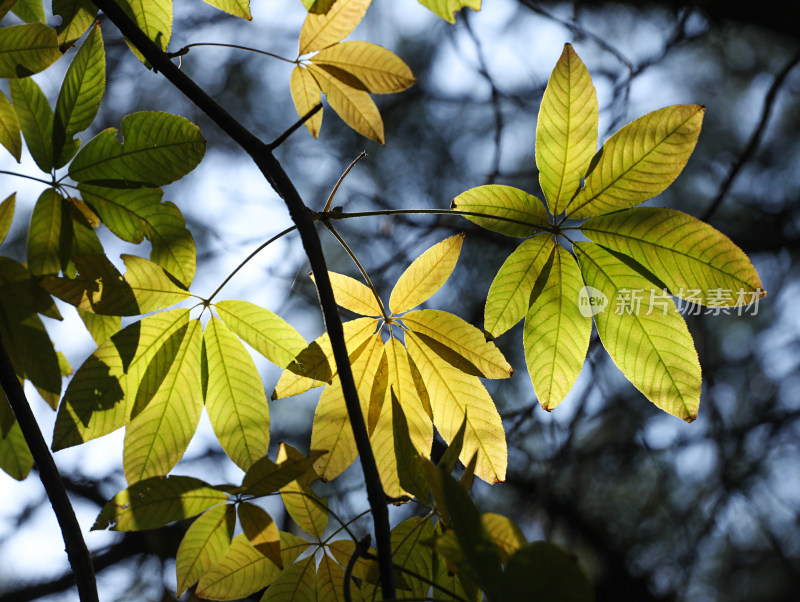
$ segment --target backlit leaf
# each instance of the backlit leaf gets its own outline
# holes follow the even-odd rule
[[[547,411],[554,409],[564,398],[576,381],[586,357],[591,333],[591,312],[581,311],[579,304],[583,298],[580,294],[584,285],[580,269],[571,253],[561,246],[556,244],[553,253],[553,262],[545,285],[527,313],[523,337],[526,360],[534,389],[541,405]]]
[[[485,331],[494,337],[500,336],[519,322],[527,313],[535,283],[552,253],[555,244],[549,235],[540,235],[524,241],[506,259],[492,282],[486,300],[484,324]]]
[[[190,297],[189,292],[177,286],[167,275],[159,265],[144,258],[132,255],[121,255],[127,269],[125,279],[133,292],[140,313],[148,313],[171,306]]]
[[[465,7],[477,11],[481,9],[481,0],[418,0],[421,4],[430,10],[439,17],[454,25],[455,22],[455,13]]]
[[[121,329],[121,316],[106,316],[89,311],[76,308],[89,333],[98,347],[110,337]]]
[[[301,117],[305,116],[308,112],[321,102],[321,89],[318,83],[306,68],[297,64],[292,71],[290,82],[290,89],[293,101],[298,114]],[[305,122],[306,127],[314,138],[318,137],[322,122],[323,111],[319,110],[317,113]]]
[[[385,391],[386,398],[381,407],[381,411],[370,437],[370,442],[377,467],[383,490],[388,497],[398,498],[411,492],[404,491],[400,483],[394,439],[394,426],[393,405],[390,400],[392,396],[391,388]]]
[[[514,237],[528,237],[548,223],[547,211],[541,201],[531,194],[511,186],[491,184],[477,187],[466,191],[455,197],[451,204],[451,209],[480,213],[493,217],[488,217],[465,215],[465,218],[486,229]]]
[[[84,34],[95,21],[98,10],[91,0],[52,0],[52,14],[62,16],[61,24],[56,27],[58,34],[58,41],[63,52]]]
[[[47,99],[37,84],[29,78],[11,80],[9,84],[11,99],[18,117],[23,135],[28,149],[36,164],[42,171],[49,173],[54,166],[52,135],[53,129],[53,114]],[[2,57],[2,38],[0,37],[0,57]],[[0,29],[0,35],[7,29],[13,29],[13,27]],[[37,25],[29,25],[21,27],[37,27]]]
[[[231,15],[248,20],[252,20],[249,5],[249,0],[203,0],[208,4]]]
[[[255,463],[246,473],[243,478],[242,485],[250,495],[263,496],[276,492],[287,484],[308,472],[314,463],[325,451],[311,449],[307,457],[294,455],[288,456],[277,465],[267,456]]]
[[[178,520],[194,516],[213,506],[227,501],[227,494],[211,487],[202,480],[185,476],[159,476],[140,481],[121,491],[103,507],[91,530],[111,529],[118,531],[133,531],[156,528]]]
[[[287,511],[296,524],[308,533],[317,538],[321,537],[327,525],[328,519],[327,503],[325,499],[316,496],[310,486],[311,481],[316,480],[316,475],[310,470],[281,488],[281,497]],[[289,459],[299,462],[306,457],[290,445],[281,442],[277,457],[278,465]]]
[[[417,451],[410,437],[408,424],[401,406],[395,397],[392,397],[392,414],[394,446],[398,480],[401,487],[422,501],[427,500],[430,495],[424,465],[424,461]]]
[[[507,562],[502,580],[502,598],[509,600],[529,599],[534,600],[548,600],[562,602],[592,602],[594,598],[593,587],[581,570],[575,558],[551,543],[541,541],[529,544],[519,549]]]
[[[317,14],[326,14],[337,0],[300,0],[309,12]]]
[[[629,381],[657,406],[671,414],[690,422],[694,420],[698,410],[701,387],[700,366],[691,335],[671,298],[634,270],[598,245],[591,243],[575,243],[575,247],[585,283],[603,293],[608,301],[607,310],[596,314],[594,318],[600,338],[612,359]]]
[[[562,54],[551,75],[543,97],[536,132],[536,163],[540,171],[539,180],[553,215],[560,215],[580,186],[581,180],[585,175],[597,147],[598,117],[598,104],[595,89],[588,71],[570,44],[565,44]]]
[[[344,570],[337,564],[335,560],[326,554],[323,554],[317,569],[316,580],[316,597],[313,599],[317,601],[345,602],[346,598],[344,596],[345,579]],[[357,602],[361,600],[360,591],[355,585],[351,583],[350,588],[351,600]]]
[[[4,241],[9,231],[13,218],[15,210],[15,193],[11,193],[0,205],[0,245]]]
[[[764,295],[758,275],[745,253],[726,236],[709,225],[685,213],[671,209],[646,207],[632,209],[594,218],[581,225],[582,231],[594,241],[612,250],[633,258],[666,284],[673,295],[706,305],[731,306],[747,304]],[[711,291],[722,291],[728,295],[715,294]]]
[[[68,168],[70,177],[78,182],[123,188],[152,187],[163,186],[181,178],[195,168],[202,158],[205,151],[205,141],[197,126],[180,116],[159,112],[138,112],[124,117],[121,124],[122,144],[118,141],[118,131],[114,128],[106,129],[90,140],[79,152]]]
[[[13,4],[12,12],[25,22],[30,23],[35,23],[39,22],[44,23],[45,19],[45,14],[43,5],[41,0],[18,0]]]
[[[337,0],[325,14],[308,14],[301,30],[299,45],[299,54],[303,54],[321,50],[347,37],[363,18],[372,0]]]
[[[381,316],[382,312],[375,295],[369,287],[351,277],[341,274],[328,271],[336,302],[338,305],[355,313],[366,316]]]
[[[414,596],[424,599],[430,585],[426,580],[432,579],[432,550],[421,543],[433,537],[435,528],[427,518],[413,517],[405,520],[394,527],[391,532],[392,552],[392,559],[395,564],[419,576],[419,579],[410,574],[404,574],[405,580]]]
[[[204,339],[208,360],[208,387],[206,395],[206,408],[214,431],[227,455],[245,471],[267,453],[269,441],[269,415],[266,395],[257,369],[250,355],[236,336],[219,319],[212,317],[206,325]]]
[[[350,76],[345,83],[354,79],[358,88],[371,93],[387,93],[398,92],[407,88],[417,81],[410,69],[397,55],[378,45],[360,41],[351,41],[332,45],[326,48],[313,57],[314,64],[334,69],[329,72],[337,78],[337,72],[343,71]]]
[[[458,234],[434,245],[428,249],[416,259],[412,263],[400,276],[391,293],[389,304],[391,311],[396,314],[407,311],[421,304],[437,292],[449,277],[456,265],[464,238],[464,234]]]
[[[149,0],[145,3],[141,0],[119,0],[118,4],[123,10],[150,39],[164,52],[167,48],[171,37],[173,13],[172,0]],[[129,48],[142,62],[146,62],[142,54],[128,41]]]
[[[35,206],[30,220],[27,245],[28,265],[31,273],[38,276],[59,273],[61,269],[61,247],[63,243],[61,239],[62,229],[62,200],[60,194],[52,188],[47,188],[40,196]]]
[[[596,164],[585,180],[585,185],[566,208],[568,216],[579,219],[592,217],[635,206],[657,195],[669,186],[681,172],[693,150],[698,139],[705,110],[702,105],[675,105],[651,112],[625,126],[612,136],[602,147]]]
[[[433,431],[432,418],[426,410],[414,379],[407,350],[397,339],[391,338],[385,345],[388,369],[388,378],[394,397],[402,408],[406,419],[410,439],[421,456],[429,459],[433,440]],[[393,459],[396,453],[393,448],[390,453]],[[391,411],[391,406],[386,409]]]
[[[179,596],[189,587],[197,582],[203,574],[220,561],[230,546],[236,520],[235,507],[229,504],[221,504],[213,507],[200,516],[190,525],[179,546],[176,555],[177,595]]]
[[[261,598],[259,602],[282,602],[286,601],[299,602],[316,602],[317,598],[316,594],[317,590],[315,564],[315,557],[311,555],[287,567],[269,587]],[[335,598],[329,600],[335,601]]]
[[[280,550],[280,537],[278,527],[267,512],[258,506],[247,502],[238,504],[238,514],[242,529],[253,546],[276,564],[279,568],[283,568]]]
[[[144,234],[151,244],[150,260],[158,264],[185,286],[189,286],[193,280],[196,268],[196,253],[194,240],[191,233],[186,227],[184,218],[179,209],[172,202],[168,201],[158,205],[158,210],[147,216],[142,225]]]
[[[527,542],[520,528],[511,520],[505,516],[494,513],[483,513],[481,516],[481,522],[498,549],[501,561],[504,562],[521,547],[527,544]]]
[[[34,464],[33,459],[18,423],[14,422],[3,436],[0,436],[0,469],[16,480],[21,481],[26,478]]]
[[[61,57],[55,30],[41,23],[28,24],[7,26],[0,28],[0,78],[24,78],[44,70]]]
[[[12,155],[19,163],[21,159],[22,145],[22,138],[20,132],[20,123],[14,108],[4,93],[0,90],[0,142]]]

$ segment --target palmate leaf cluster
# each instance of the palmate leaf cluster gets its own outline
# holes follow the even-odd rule
[[[19,201],[32,204],[25,263],[0,255],[0,332],[19,381],[29,381],[56,412],[52,450],[75,446],[125,427],[122,464],[128,485],[104,506],[93,528],[126,531],[150,529],[195,516],[176,553],[178,595],[191,587],[200,598],[235,600],[267,588],[262,600],[339,600],[347,587],[353,600],[382,599],[376,553],[365,540],[340,538],[351,518],[336,515],[315,491],[315,481],[336,479],[359,456],[328,334],[309,343],[281,316],[247,301],[203,296],[191,288],[197,267],[194,240],[177,205],[165,200],[163,188],[192,171],[203,159],[206,143],[198,127],[180,116],[154,111],[135,113],[83,143],[77,136],[93,124],[106,87],[105,52],[94,5],[86,0],[53,0],[53,12],[63,19],[58,29],[48,28],[40,1],[0,2],[0,18],[11,9],[24,23],[0,28],[0,76],[9,80],[9,97],[0,91],[0,142],[19,163],[25,142],[44,188],[38,199],[18,199],[13,190],[0,205],[0,243],[8,236]],[[544,94],[536,136],[536,159],[545,201],[510,186],[496,184],[470,189],[453,200],[453,208],[478,225],[523,240],[502,265],[488,291],[483,331],[448,311],[421,307],[444,285],[456,267],[465,235],[453,235],[427,249],[402,273],[385,303],[359,263],[366,284],[345,274],[329,273],[336,303],[360,317],[343,324],[345,343],[371,448],[388,503],[417,503],[427,515],[396,524],[390,536],[400,598],[467,599],[592,599],[589,585],[573,558],[547,542],[528,543],[511,519],[478,510],[468,495],[475,476],[493,484],[506,479],[508,456],[501,417],[481,379],[508,379],[514,372],[493,341],[524,318],[524,350],[535,393],[548,411],[562,401],[578,377],[590,342],[593,318],[601,341],[627,378],[660,408],[689,421],[697,415],[701,371],[690,334],[670,295],[711,307],[738,307],[764,291],[748,258],[724,235],[689,215],[669,209],[634,207],[664,190],[679,174],[696,144],[704,109],[694,104],[659,109],[625,126],[597,151],[598,106],[589,72],[567,44]],[[303,0],[308,10],[289,87],[297,112],[305,118],[325,94],[330,107],[363,136],[383,142],[383,122],[369,94],[399,92],[416,81],[409,68],[391,52],[369,42],[344,41],[365,14],[371,0]],[[274,387],[273,403],[320,387],[308,454],[281,442],[271,460],[269,401],[257,367],[244,343],[284,371]],[[196,477],[171,475],[194,435],[204,410],[225,453],[244,473],[241,483],[209,483]],[[54,298],[72,305],[98,347],[75,371],[55,348],[41,318],[63,319]],[[5,393],[0,398],[0,468],[18,480],[26,477],[34,462]],[[165,51],[172,34],[171,0],[121,1],[126,14]],[[46,69],[81,38],[53,106],[31,76]],[[95,231],[101,224],[126,243],[150,242],[149,256],[123,255],[124,274],[107,255]],[[257,500],[277,494],[302,536],[281,531]],[[658,309],[597,307],[583,300],[617,300],[625,291],[658,301]],[[426,0],[421,3],[449,22],[460,8],[480,9],[477,1]],[[208,4],[241,19],[252,19],[246,0],[207,0]],[[430,458],[436,432],[448,446],[438,463]],[[315,216],[330,229],[343,213],[326,209]],[[313,137],[320,135],[321,111],[304,121]],[[458,481],[452,476],[459,460],[464,467]],[[62,396],[62,378],[71,377]]]

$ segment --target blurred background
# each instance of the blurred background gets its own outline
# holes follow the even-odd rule
[[[541,196],[534,156],[536,119],[544,87],[565,42],[571,42],[591,73],[599,96],[601,141],[632,119],[672,103],[701,103],[707,107],[702,135],[685,171],[667,191],[647,204],[676,208],[707,221],[733,239],[752,259],[769,294],[753,312],[688,317],[703,370],[703,392],[698,420],[689,425],[655,408],[625,380],[595,339],[576,387],[550,415],[540,409],[524,366],[521,323],[496,341],[517,371],[510,381],[488,383],[507,430],[510,466],[507,484],[473,488],[481,509],[510,515],[531,539],[548,539],[572,551],[595,584],[598,601],[794,601],[800,588],[800,316],[796,313],[800,296],[800,23],[794,3],[579,1],[486,0],[482,12],[460,12],[455,27],[437,19],[414,0],[377,0],[350,38],[381,44],[405,59],[419,82],[403,93],[377,98],[386,127],[385,147],[356,135],[326,106],[319,141],[300,129],[275,152],[309,206],[321,209],[339,175],[363,149],[368,154],[348,176],[333,202],[348,211],[448,207],[452,198],[470,187],[493,182],[514,185]],[[183,210],[197,243],[199,268],[192,290],[207,295],[257,246],[290,224],[283,205],[245,156],[157,74],[144,69],[109,23],[102,28],[108,55],[108,89],[93,134],[138,109],[178,112],[198,124],[210,143],[198,170],[168,188],[166,196]],[[337,227],[386,297],[398,275],[422,250],[456,232],[468,233],[459,264],[449,282],[427,305],[447,309],[481,328],[485,295],[496,272],[517,241],[479,229],[454,216],[394,216],[338,221]],[[35,471],[22,483],[0,473],[0,600],[77,600],[53,514]],[[195,48],[182,58],[182,68],[263,140],[274,139],[297,119],[289,92],[290,64],[230,48]],[[175,600],[174,554],[186,523],[151,533],[86,533],[95,560],[102,600]],[[243,298],[282,314],[310,341],[323,331],[300,240],[288,235],[260,254],[227,285],[221,298]],[[251,46],[294,59],[305,10],[298,0],[253,3],[253,22],[232,19],[197,1],[176,3],[172,51],[193,42],[225,42]],[[121,467],[122,431],[55,455],[86,532],[103,503],[125,485]],[[271,403],[272,439],[307,449],[318,391]],[[238,483],[242,473],[224,457],[205,419],[176,473]],[[41,189],[36,184],[0,174],[0,198],[17,190],[17,216],[3,253],[24,258],[27,218]],[[74,312],[61,305],[64,323],[46,322],[53,338],[76,369],[95,348]],[[359,466],[320,488],[336,511],[350,517],[367,508]],[[330,268],[358,277],[354,265],[332,237],[322,232]],[[35,78],[53,103],[69,58]],[[54,415],[32,389],[28,392],[46,438],[51,438]],[[110,255],[148,250],[123,244],[104,231]],[[0,158],[0,169],[36,173],[30,158],[18,167],[7,154]],[[269,394],[280,372],[257,359]],[[415,509],[391,509],[397,522]],[[280,507],[266,505],[280,525]],[[371,521],[356,523],[366,533]]]

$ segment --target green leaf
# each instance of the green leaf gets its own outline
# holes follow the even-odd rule
[[[308,12],[319,14],[326,14],[337,0],[301,0],[302,4],[304,5]]]
[[[27,147],[38,167],[44,172],[49,173],[54,166],[52,141],[53,121],[53,116],[49,103],[38,85],[30,78],[10,80],[11,99],[20,122],[21,128]],[[0,29],[0,35],[5,30]],[[0,46],[0,58],[2,53]]]
[[[16,0],[11,11],[21,19],[27,23],[44,23],[45,19],[45,13],[41,0]]]
[[[432,550],[421,543],[434,537],[434,527],[427,518],[413,517],[405,520],[395,526],[391,532],[392,559],[395,564],[419,575],[419,579],[410,574],[404,574],[404,579],[416,598],[425,598],[429,588],[428,580],[432,579]]]
[[[15,197],[16,193],[11,193],[0,205],[0,245],[4,241],[10,229],[12,223],[15,210]]]
[[[260,602],[282,602],[290,600],[294,602],[317,602],[317,589],[315,565],[315,557],[311,555],[293,564],[284,570],[266,591]],[[337,600],[335,598],[327,600]]]
[[[249,21],[253,19],[252,18],[249,6],[249,0],[203,0],[208,4],[231,15],[245,19]]]
[[[150,260],[156,263],[186,287],[192,283],[196,269],[196,252],[194,240],[191,233],[186,226],[184,218],[177,206],[168,201],[158,205],[158,210],[147,216],[142,224],[144,234],[151,244]]]
[[[17,0],[0,0],[0,19],[6,16],[11,9],[13,7]],[[304,0],[307,1],[309,0]]]
[[[465,216],[465,218],[486,229],[513,237],[528,237],[549,223],[545,207],[539,199],[524,191],[510,186],[493,184],[481,186],[468,190],[455,197],[451,204],[451,209],[480,213],[495,217]]]
[[[98,10],[91,0],[52,0],[52,14],[61,16],[62,22],[56,29],[61,50],[65,51],[87,31],[95,21]]]
[[[150,362],[174,333],[188,323],[189,313],[188,309],[177,309],[149,316],[128,326],[99,346],[77,371],[70,382],[59,409],[54,430],[52,448],[57,451],[109,433],[124,425],[129,419],[141,381]]]
[[[3,388],[0,386],[0,437],[6,437],[11,428],[16,422],[16,418]]]
[[[623,127],[608,140],[601,149],[595,165],[585,179],[585,185],[566,208],[567,216],[579,219],[592,217],[635,206],[657,195],[669,186],[681,172],[693,150],[698,139],[705,110],[702,105],[676,105],[651,112]]]
[[[139,309],[138,313],[143,314],[169,307],[186,299],[190,296],[189,292],[177,286],[169,277],[159,265],[144,258],[132,255],[121,255],[127,269],[125,278],[134,296]]]
[[[462,452],[466,427],[468,423],[468,413],[465,412],[463,421],[442,455],[437,465],[449,474],[454,470],[458,459]]]
[[[74,135],[86,129],[92,122],[97,114],[105,87],[105,53],[99,24],[94,26],[76,54],[68,70],[59,93],[56,105],[53,132],[54,154],[57,168],[66,164],[73,156],[66,151],[70,148],[65,146],[65,142],[71,142]]]
[[[336,77],[354,87],[372,93],[387,93],[398,92],[411,86],[416,80],[408,66],[396,55],[383,47],[360,41],[337,43],[324,49],[313,57],[314,64],[320,65]]]
[[[249,468],[243,478],[242,487],[246,489],[247,493],[257,497],[268,495],[275,492],[308,472],[319,457],[326,452],[312,449],[307,457],[294,455],[286,457],[280,464],[275,464],[267,455]]]
[[[270,311],[248,302],[236,300],[220,301],[215,306],[220,319],[237,335],[269,360],[280,367],[285,368],[290,364],[307,345],[305,339],[287,322],[277,315]]]
[[[632,257],[666,284],[673,295],[704,305],[731,306],[747,304],[764,295],[758,275],[745,253],[726,236],[709,225],[685,213],[671,209],[646,207],[632,209],[594,218],[582,224],[581,230],[594,241],[614,251]],[[716,294],[725,291],[726,296]]]
[[[279,529],[268,513],[258,506],[247,502],[238,504],[238,514],[242,529],[253,546],[276,564],[279,568],[283,569],[280,547]]]
[[[245,471],[267,453],[269,442],[269,415],[266,395],[261,379],[251,356],[238,339],[219,319],[212,317],[206,325],[204,339],[208,360],[208,387],[206,395],[206,407],[214,432],[228,456]]]
[[[0,29],[0,78],[24,78],[44,70],[61,57],[55,30],[41,23],[8,26]]]
[[[237,600],[248,596],[267,586],[282,574],[281,569],[251,544],[244,533],[233,538],[233,539],[222,560],[203,574],[197,587],[196,594],[201,597],[217,600]],[[285,566],[290,565],[310,544],[306,541],[289,533],[281,532],[280,537],[282,560]]]
[[[181,542],[176,555],[177,595],[179,596],[189,587],[197,582],[210,568],[221,560],[230,546],[236,520],[235,506],[228,504],[221,504],[213,507],[197,518],[188,529]]]
[[[118,3],[123,10],[136,24],[162,51],[166,51],[171,37],[172,29],[173,11],[172,0],[149,0],[145,3],[141,0],[119,0]],[[143,56],[129,41],[129,47],[136,57],[146,64],[147,63]]]
[[[607,310],[594,315],[599,336],[612,359],[629,381],[657,406],[669,413],[690,422],[696,418],[700,399],[701,385],[700,366],[691,336],[672,299],[640,274],[598,245],[591,243],[575,243],[574,248],[577,254],[584,280],[587,285],[600,291],[608,299]]]
[[[158,188],[142,188],[126,189],[95,186],[83,183],[79,187],[82,199],[94,209],[111,232],[125,241],[138,244],[143,241],[148,224],[159,211],[163,192]]]
[[[441,288],[454,269],[459,256],[465,234],[457,234],[429,248],[416,259],[412,263],[400,276],[391,293],[389,305],[392,312],[398,314],[412,309],[425,301]]]
[[[485,331],[493,337],[498,337],[514,326],[525,316],[531,303],[531,297],[536,282],[546,265],[555,245],[551,237],[547,235],[540,235],[524,241],[506,259],[492,282],[486,300],[484,324]]]
[[[202,326],[198,320],[191,320],[186,330],[173,361],[155,394],[144,409],[127,425],[124,443],[123,464],[127,481],[131,483],[155,476],[166,475],[177,463],[183,455],[197,427],[203,407],[203,400],[200,377],[200,360],[202,340]]]
[[[452,24],[455,24],[455,13],[464,8],[470,8],[475,11],[479,11],[481,7],[481,0],[419,0],[420,4],[431,10],[434,14]]]
[[[337,0],[325,14],[308,14],[301,30],[299,42],[299,54],[305,54],[321,50],[347,37],[363,18],[372,0]]]
[[[0,90],[0,142],[12,155],[16,159],[18,163],[21,161],[22,143],[22,138],[20,132],[20,123],[15,110],[13,106],[4,93]]]
[[[540,171],[539,181],[553,215],[558,215],[565,209],[572,197],[579,189],[597,147],[598,117],[598,104],[595,89],[588,70],[568,42],[551,75],[543,97],[536,132],[536,163]]]
[[[308,533],[315,537],[320,538],[325,530],[328,520],[327,501],[323,498],[319,498],[310,487],[310,483],[316,479],[316,475],[311,470],[298,477],[281,488],[281,497],[287,511],[296,524]],[[277,457],[278,464],[283,464],[288,458],[298,462],[305,458],[303,454],[288,444],[281,443]]]
[[[27,245],[28,265],[32,274],[39,276],[59,273],[61,269],[61,248],[64,243],[62,239],[62,199],[60,194],[52,188],[47,188],[40,196],[34,208],[30,221]]]
[[[316,588],[315,597],[311,599],[315,601],[345,602],[346,598],[344,596],[345,578],[344,571],[328,554],[323,554],[317,569],[316,578]],[[361,600],[360,591],[355,585],[351,583],[350,588],[351,600],[357,602]]]
[[[509,600],[533,599],[557,602],[592,602],[594,598],[592,586],[577,564],[575,559],[556,546],[546,542],[534,542],[518,550],[508,561],[502,579],[502,598]]]
[[[155,187],[166,185],[183,177],[198,165],[205,152],[205,141],[198,127],[180,116],[159,112],[140,112],[125,116],[121,122],[122,144],[117,140],[118,132],[113,128],[106,129],[90,140],[80,151],[70,165],[69,176],[77,182],[122,188]]]
[[[591,331],[591,313],[582,312],[579,305],[584,284],[580,269],[572,255],[562,246],[556,245],[553,251],[553,262],[543,289],[531,306],[526,316],[523,338],[528,370],[537,396],[542,407],[548,411],[552,410],[564,399],[579,375],[587,353]]]
[[[76,309],[87,330],[92,337],[98,347],[121,329],[121,316],[106,316],[77,308]]]
[[[0,468],[10,476],[16,480],[21,481],[25,479],[33,466],[33,459],[19,425],[15,420],[12,425],[8,428],[4,435],[0,436]]]
[[[103,508],[91,530],[109,529],[119,531],[134,531],[157,528],[172,522],[191,517],[227,500],[227,494],[212,487],[202,480],[185,476],[157,476],[136,483],[116,494]]]

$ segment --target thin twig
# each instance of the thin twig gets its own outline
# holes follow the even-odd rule
[[[307,121],[323,108],[322,103],[319,103],[304,115],[282,134],[272,142],[267,145],[267,146],[271,152],[273,150],[279,146],[292,134]]]

